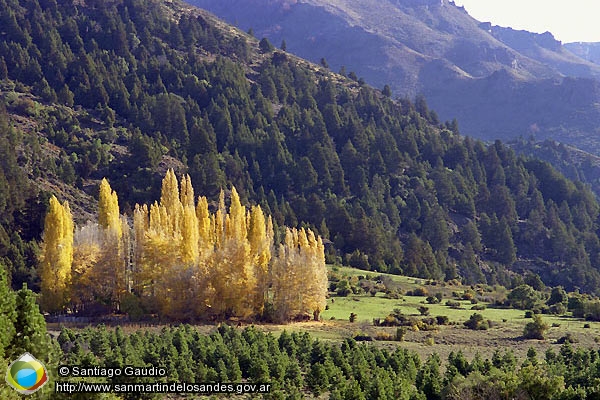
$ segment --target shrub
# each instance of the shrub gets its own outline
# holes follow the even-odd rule
[[[430,304],[437,304],[441,301],[436,297],[434,296],[430,296],[426,298],[427,303]]]
[[[564,336],[563,336],[557,340],[557,344],[574,343],[578,343],[578,340],[570,333],[568,333]]]
[[[388,333],[384,332],[378,332],[375,337],[375,340],[380,341],[390,341],[395,340],[395,337],[392,335]]]
[[[470,319],[464,322],[464,324],[468,329],[477,330],[487,330],[489,327],[489,322],[484,319],[483,315],[476,313],[475,313],[471,315]]]
[[[533,318],[534,314],[534,312],[530,310],[529,310],[525,312],[524,317],[525,318]]]
[[[409,291],[405,294],[408,296],[428,296],[429,293],[428,293],[427,289],[422,287],[418,287],[411,291]]]
[[[447,300],[445,304],[445,305],[455,309],[459,309],[461,308],[461,304],[459,301],[451,300]]]
[[[549,309],[550,313],[556,315],[561,315],[565,314],[567,310],[566,306],[562,303],[558,303],[551,305]]]
[[[474,293],[470,292],[465,292],[461,297],[462,300],[470,300],[474,299]]]
[[[404,327],[399,327],[396,329],[396,333],[395,340],[398,341],[403,341],[404,339],[405,333],[406,335],[407,329]]]
[[[524,338],[529,339],[537,339],[541,340],[546,339],[544,335],[548,328],[548,326],[542,319],[540,315],[535,314],[533,317],[533,321],[526,324],[523,334]]]
[[[478,304],[473,306],[472,305],[471,310],[476,310],[480,311],[481,310],[485,310],[486,308],[486,306],[484,305],[480,305]]]
[[[421,306],[417,308],[421,315],[425,316],[429,315],[429,308],[425,306]]]
[[[449,322],[449,318],[446,316],[436,316],[436,321],[438,325],[447,325]]]
[[[352,323],[354,323],[355,322],[357,318],[357,314],[356,314],[353,312],[352,312],[349,317],[349,321]]]
[[[354,335],[353,338],[356,341],[372,341],[373,339],[370,335],[363,333],[358,333]]]
[[[336,288],[336,292],[338,296],[340,296],[344,297],[351,293],[353,291],[352,290],[348,281],[346,280],[341,280],[337,283]]]

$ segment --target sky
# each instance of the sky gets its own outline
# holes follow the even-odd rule
[[[539,33],[550,31],[554,37],[564,43],[573,42],[600,42],[600,0],[454,0],[455,4],[464,6],[471,16],[482,22],[490,22],[495,25]]]

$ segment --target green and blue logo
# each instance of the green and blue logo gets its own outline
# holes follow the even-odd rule
[[[45,385],[48,381],[48,374],[43,364],[29,353],[25,353],[12,363],[8,368],[6,376],[6,382],[19,393],[28,395],[35,392]]]

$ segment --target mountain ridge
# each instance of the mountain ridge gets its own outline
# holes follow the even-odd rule
[[[463,134],[490,140],[500,138],[508,139],[530,134],[532,125],[540,139],[552,138],[587,149],[589,144],[581,137],[592,138],[600,124],[600,110],[593,104],[600,103],[600,93],[595,82],[600,76],[600,66],[577,56],[566,49],[548,33],[536,34],[493,26],[470,17],[464,8],[447,1],[381,1],[354,2],[343,0],[252,1],[242,0],[224,3],[214,0],[189,0],[194,4],[206,9],[246,30],[251,28],[258,37],[266,36],[275,44],[285,39],[288,50],[314,62],[324,58],[334,71],[344,66],[348,71],[354,71],[375,87],[389,85],[395,95],[412,97],[421,92],[443,120],[459,118]],[[586,104],[573,103],[572,93],[587,99]],[[513,88],[494,94],[492,99],[489,92],[492,87]],[[524,96],[529,97],[528,101],[511,103]],[[596,143],[593,150],[598,153],[600,146]]]

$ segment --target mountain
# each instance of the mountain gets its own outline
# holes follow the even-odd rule
[[[235,186],[244,205],[259,204],[274,220],[276,240],[281,241],[283,226],[310,227],[327,240],[326,258],[331,263],[343,263],[369,270],[398,273],[438,280],[459,278],[468,283],[484,282],[514,287],[523,281],[521,273],[537,273],[546,283],[589,292],[600,291],[600,241],[597,235],[600,206],[591,191],[582,183],[570,181],[544,161],[519,156],[498,140],[491,145],[459,135],[457,121],[442,123],[423,98],[393,100],[387,91],[380,91],[274,48],[267,39],[259,41],[206,12],[177,1],[142,0],[84,1],[0,0],[0,155],[0,257],[16,288],[24,282],[34,289],[39,283],[35,268],[49,196],[70,202],[77,225],[82,226],[94,214],[99,182],[105,176],[119,196],[119,207],[130,218],[136,203],[150,204],[159,198],[162,177],[169,167],[179,175],[187,172],[197,193],[209,197],[211,211],[218,206],[220,189]]]
[[[584,42],[576,42],[572,43],[566,43],[564,46],[573,53],[578,56],[593,63],[600,64],[600,43],[596,43],[592,42],[588,43]]]
[[[533,133],[540,139],[553,138],[599,153],[600,147],[596,138],[600,124],[600,86],[597,80],[600,76],[600,66],[571,53],[548,33],[538,34],[497,27],[473,19],[463,8],[445,0],[371,0],[365,1],[335,0],[235,0],[224,2],[216,0],[189,0],[194,4],[206,9],[245,30],[252,29],[257,37],[268,37],[275,45],[285,40],[288,50],[315,62],[325,59],[332,70],[338,71],[343,65],[347,71],[353,71],[376,87],[390,86],[394,94],[400,97],[424,94],[428,102],[443,120],[459,119],[463,134],[485,139],[512,138]]]

